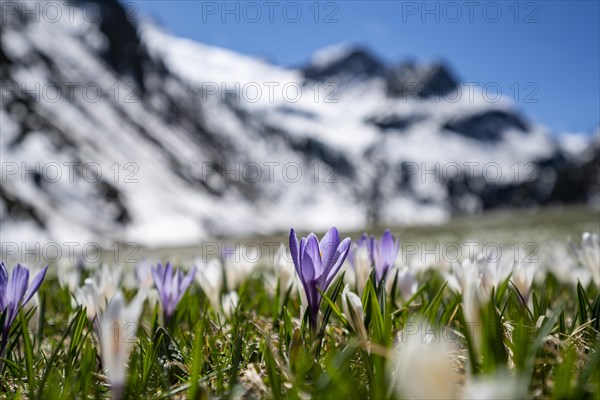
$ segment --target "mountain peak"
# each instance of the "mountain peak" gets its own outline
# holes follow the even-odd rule
[[[424,65],[418,64],[412,61],[408,61],[400,64],[388,70],[386,77],[388,92],[391,96],[398,97],[408,95],[416,95],[423,98],[434,96],[442,96],[454,90],[458,86],[458,81],[454,76],[450,69],[446,64],[439,62],[428,65]]]
[[[310,64],[303,69],[306,78],[312,80],[321,81],[331,79],[351,80],[368,78],[382,75],[385,69],[383,63],[367,49],[357,45],[343,43],[336,45],[327,47],[316,52],[312,58]]]

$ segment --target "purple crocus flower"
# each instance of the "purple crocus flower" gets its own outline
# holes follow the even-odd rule
[[[363,274],[373,266],[375,266],[376,285],[380,284],[383,279],[385,279],[390,269],[394,264],[399,252],[399,241],[397,241],[389,230],[386,230],[379,241],[374,236],[368,237],[366,233],[363,233],[360,238],[355,241],[351,247],[348,256],[349,261],[356,273]],[[371,265],[366,266],[364,260],[356,256],[363,247],[367,249]]]
[[[45,276],[48,267],[43,268],[33,279],[29,286],[29,270],[20,264],[15,267],[9,276],[8,271],[4,263],[0,261],[0,315],[6,313],[2,330],[2,336],[0,346],[0,354],[3,353],[8,341],[8,336],[12,325],[19,311],[33,296],[39,288]]]
[[[163,308],[164,320],[165,324],[169,321],[173,314],[177,305],[192,282],[196,271],[194,266],[184,278],[183,272],[178,269],[174,271],[170,261],[164,266],[159,262],[155,268],[152,268],[152,274]]]
[[[291,228],[289,241],[291,254],[296,271],[305,290],[309,313],[309,324],[313,330],[317,330],[317,324],[319,307],[322,297],[318,289],[325,291],[328,287],[341,267],[348,253],[350,246],[350,237],[340,242],[339,231],[333,226],[319,242],[316,235],[312,233],[298,241],[295,231]]]
[[[379,284],[385,279],[390,269],[394,264],[399,252],[399,241],[397,241],[389,230],[386,230],[378,242],[373,235],[371,238],[370,245],[370,252],[373,263],[375,267],[375,271],[376,283]]]

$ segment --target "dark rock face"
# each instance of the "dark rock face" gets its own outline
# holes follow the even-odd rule
[[[436,64],[429,66],[419,66],[413,63],[404,63],[387,71],[386,78],[388,95],[394,97],[417,96],[423,98],[429,98],[435,96],[441,97],[446,95],[456,89],[458,83],[448,68],[442,64]]]
[[[40,228],[44,230],[45,226],[44,219],[40,216],[35,207],[30,204],[25,200],[17,198],[6,191],[1,183],[0,185],[0,206],[9,216],[10,214],[13,219],[25,221],[31,221]]]
[[[102,18],[99,24],[100,31],[105,35],[108,40],[108,45],[105,51],[101,55],[104,60],[112,67],[112,69],[121,75],[129,77],[135,81],[142,92],[145,88],[144,83],[144,71],[147,66],[151,62],[146,50],[141,41],[135,25],[129,18],[125,10],[117,0],[104,0],[102,1],[94,1],[100,8]],[[89,0],[79,0],[78,4],[84,4],[90,1]]]
[[[500,140],[504,132],[509,129],[515,129],[522,132],[527,132],[529,128],[523,119],[515,113],[508,113],[504,111],[496,110],[492,110],[464,118],[456,119],[447,122],[443,128],[470,138],[490,142],[496,142]]]
[[[600,195],[600,147],[588,149],[590,157],[583,161],[572,161],[567,159],[562,152],[558,151],[549,158],[531,163],[521,182],[502,185],[480,179],[471,179],[453,180],[445,182],[450,194],[452,208],[457,213],[464,213],[461,209],[460,200],[468,196],[473,196],[480,200],[481,210],[488,210],[505,207],[512,207],[519,208],[537,205],[584,204],[591,202],[595,196]]]
[[[346,81],[359,80],[383,75],[385,68],[381,62],[367,50],[359,48],[354,48],[342,57],[331,63],[321,66],[309,66],[304,69],[304,74],[306,79],[314,81],[324,81],[340,79]]]
[[[543,204],[565,203],[569,204],[584,203],[592,201],[596,196],[600,196],[600,146],[597,142],[595,146],[591,146],[583,155],[582,160],[567,160],[563,157],[558,156],[545,164],[549,170],[554,172],[554,183]],[[596,201],[600,200],[596,197]]]
[[[407,129],[417,122],[422,121],[426,117],[418,115],[403,116],[392,114],[393,115],[376,116],[369,118],[366,122],[370,123],[376,126],[385,132],[390,130],[403,131]]]

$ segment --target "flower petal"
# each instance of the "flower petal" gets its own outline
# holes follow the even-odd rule
[[[319,243],[319,247],[322,254],[322,262],[325,273],[330,270],[333,266],[335,262],[336,253],[340,242],[340,238],[338,230],[333,226],[325,235]]]
[[[4,263],[2,262],[0,262],[0,288],[6,288],[6,286],[8,282],[8,272]]]
[[[30,300],[32,296],[36,293],[44,279],[48,268],[48,266],[46,266],[34,277],[28,289],[22,304],[24,305],[26,303]]]
[[[308,246],[306,247],[304,257],[301,257],[302,261],[302,276],[301,280],[306,292],[309,308],[314,309],[315,302],[318,302],[319,296],[318,290],[316,288],[316,267],[312,258],[305,253],[308,251]]]
[[[297,271],[300,265],[299,260],[299,243],[295,231],[292,227],[290,231],[289,241],[290,251],[292,258],[294,264],[296,268]]]
[[[0,313],[4,310],[6,306],[5,299],[7,290],[8,280],[8,272],[7,272],[5,264],[2,262],[0,262]]]
[[[317,277],[321,276],[323,272],[323,264],[320,252],[319,243],[317,238],[315,234],[311,233],[307,238],[306,247],[305,247],[303,256],[308,257],[312,260],[312,264],[314,267],[314,275]],[[302,263],[306,262],[303,258]]]
[[[160,298],[163,305],[167,300],[165,296],[166,292],[164,282],[164,269],[161,263],[158,263],[156,268],[152,268],[152,274],[155,285]]]
[[[184,278],[180,282],[178,290],[179,292],[176,303],[179,302],[191,284],[195,276],[196,272],[196,268],[194,267],[193,267]]]
[[[387,264],[391,260],[395,260],[397,253],[394,236],[392,234],[389,230],[386,230],[382,236],[379,246],[381,255],[383,259]]]
[[[349,252],[350,247],[351,243],[351,238],[345,238],[339,245],[336,251],[336,260],[330,271],[327,273],[325,281],[325,289],[327,288],[335,276],[342,266]]]
[[[6,301],[7,304],[11,304],[16,308],[20,302],[23,298],[25,294],[28,285],[29,273],[28,269],[18,264],[17,265],[12,272],[7,286]]]

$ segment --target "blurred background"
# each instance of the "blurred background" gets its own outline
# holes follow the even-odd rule
[[[2,82],[0,216],[3,259],[30,253],[53,254],[67,247],[83,255],[88,244],[93,248],[196,249],[203,241],[224,238],[282,237],[292,226],[301,231],[323,231],[333,225],[348,233],[391,228],[417,237],[434,232],[450,235],[522,230],[536,236],[536,229],[562,237],[600,229],[600,75],[600,10],[598,1],[495,2],[327,1],[99,1],[47,2],[1,0],[0,73]]]

